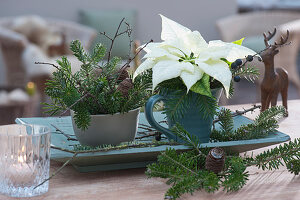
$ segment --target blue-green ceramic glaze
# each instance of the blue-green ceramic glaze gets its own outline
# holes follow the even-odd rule
[[[153,116],[153,108],[155,104],[159,101],[163,101],[169,98],[172,98],[172,93],[169,93],[163,96],[161,95],[155,95],[150,98],[146,104],[145,111],[145,115],[150,125],[167,136],[168,138],[178,142],[183,143],[183,141],[175,134],[170,130],[170,128],[174,126],[177,122],[183,126],[190,134],[197,136],[199,142],[204,143],[209,142],[212,126],[213,121],[213,117],[204,117],[204,113],[200,112],[199,106],[195,102],[197,95],[201,94],[193,93],[191,100],[189,103],[190,105],[187,111],[184,115],[184,117],[173,121],[167,116],[167,118],[169,129],[164,127],[157,123]],[[222,90],[218,89],[211,91],[218,101]]]

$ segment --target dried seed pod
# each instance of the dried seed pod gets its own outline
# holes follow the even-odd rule
[[[214,147],[216,148],[211,149],[208,154],[206,158],[205,168],[208,170],[213,172],[217,174],[218,173],[222,171],[224,167],[225,161],[225,153],[223,149],[218,147]]]
[[[118,90],[124,95],[122,96],[126,96],[127,98],[128,94],[128,91],[133,88],[133,83],[131,79],[129,78],[124,79],[118,86],[117,89]]]

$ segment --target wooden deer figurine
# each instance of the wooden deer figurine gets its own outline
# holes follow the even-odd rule
[[[288,78],[288,74],[286,70],[282,68],[274,68],[274,57],[279,51],[277,48],[283,45],[288,41],[289,36],[289,32],[288,30],[285,39],[282,35],[279,42],[274,42],[274,44],[269,45],[269,41],[276,33],[276,27],[273,32],[268,31],[268,35],[264,32],[264,42],[267,49],[261,53],[261,57],[263,61],[265,66],[265,70],[264,77],[261,84],[261,102],[262,104],[261,111],[268,109],[269,105],[274,106],[277,104],[277,100],[279,93],[281,93],[283,105],[286,109],[286,116],[288,116],[287,107],[288,85],[289,83]]]

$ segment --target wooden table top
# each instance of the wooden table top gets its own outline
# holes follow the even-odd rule
[[[44,195],[26,199],[35,200],[89,200],[87,199],[100,200],[159,200],[164,198],[164,192],[170,187],[165,183],[166,179],[154,178],[148,179],[145,173],[145,169],[133,169],[104,172],[80,173],[76,171],[73,167],[67,165],[60,173],[50,180],[49,191]],[[265,171],[259,170],[254,167],[250,167],[247,169],[250,173],[249,180],[244,188],[237,192],[231,193],[220,191],[214,194],[210,194],[203,191],[196,192],[192,195],[188,194],[183,195],[181,199],[188,200],[224,200],[228,199],[233,200],[255,200],[259,199],[268,200],[300,200],[300,176],[295,176],[287,171],[283,167],[275,171]],[[280,123],[279,131],[289,134],[292,140],[300,136],[300,100],[292,100],[288,102],[289,110],[289,117],[284,119]],[[247,104],[243,105],[226,106],[233,110],[241,110],[241,108],[248,108],[252,105]],[[51,162],[51,169],[50,173],[61,167],[61,163]],[[253,118],[260,112],[259,111],[247,114],[248,117]],[[0,195],[0,200],[16,199],[20,198],[12,198]],[[258,153],[271,147],[259,149],[253,152]]]

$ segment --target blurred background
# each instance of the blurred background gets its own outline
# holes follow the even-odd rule
[[[161,22],[159,13],[193,30],[198,30],[206,41],[219,39],[229,42],[245,37],[244,45],[258,52],[265,48],[262,33],[268,31],[272,31],[275,25],[278,31],[273,41],[279,39],[280,35],[285,35],[287,28],[291,33],[289,39],[292,43],[288,46],[282,47],[275,59],[275,67],[284,67],[289,73],[290,85],[288,99],[300,99],[300,85],[299,72],[300,58],[299,54],[300,32],[300,0],[213,0],[207,1],[191,0],[187,1],[175,0],[155,0],[149,1],[125,0],[112,0],[108,1],[98,0],[53,0],[49,1],[33,0],[20,1],[16,0],[0,0],[0,124],[12,123],[16,117],[43,116],[40,103],[48,100],[44,92],[44,82],[51,77],[53,67],[46,65],[33,64],[37,61],[53,63],[62,55],[66,55],[71,62],[74,71],[78,70],[79,64],[70,53],[68,46],[71,40],[79,39],[86,50],[91,49],[96,42],[109,43],[104,37],[100,37],[99,32],[114,33],[121,19],[125,17],[127,22],[131,24],[133,31],[133,38],[136,44],[143,44],[151,39],[160,42]],[[260,102],[259,84],[263,76],[264,66],[262,62],[256,61],[253,63],[260,69],[262,76],[254,83],[250,83],[245,80],[235,83],[235,96],[230,99],[222,98],[220,103],[222,105]],[[128,38],[119,38],[113,50],[114,55],[119,56],[125,59],[128,53]]]

